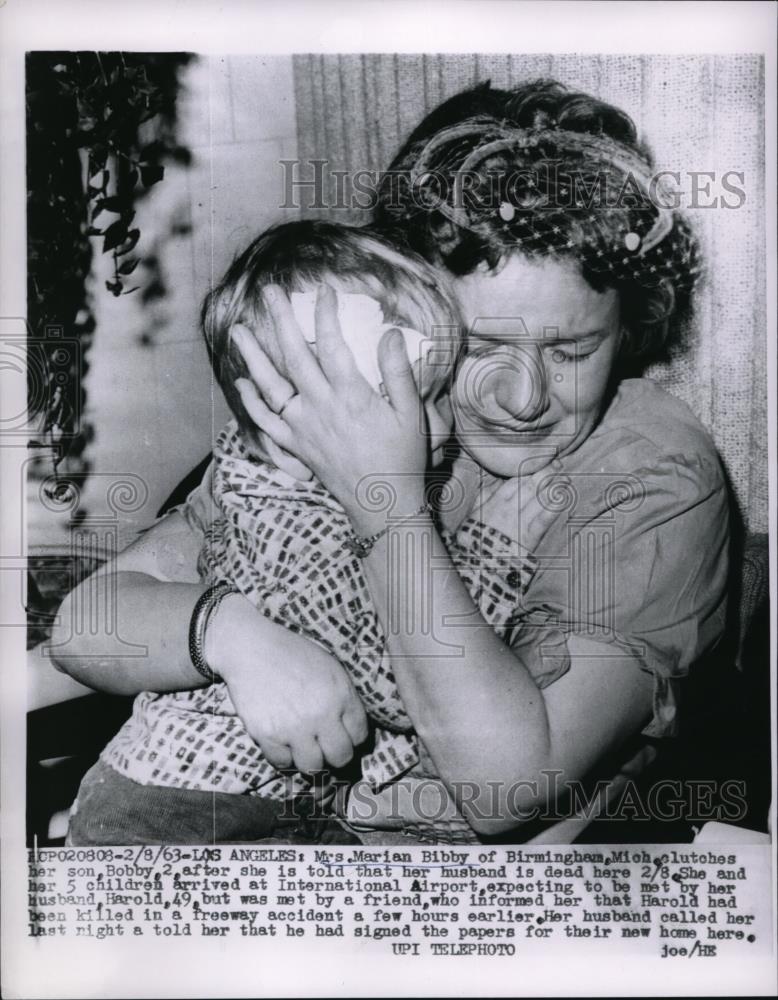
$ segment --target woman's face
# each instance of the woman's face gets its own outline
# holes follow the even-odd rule
[[[619,344],[620,332],[618,295],[615,291],[595,292],[573,262],[549,258],[534,261],[515,254],[498,273],[481,270],[453,281],[469,333],[468,348],[457,374],[451,396],[458,441],[480,466],[497,475],[511,477],[536,473],[555,458],[573,452],[588,437],[600,416]]]

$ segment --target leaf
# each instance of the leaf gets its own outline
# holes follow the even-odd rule
[[[128,200],[120,196],[113,196],[108,198],[98,200],[95,205],[92,215],[92,222],[104,210],[119,214],[125,229],[129,226],[135,215],[135,211]]]
[[[127,235],[127,243],[115,251],[115,256],[122,256],[131,252],[138,242],[140,235],[140,229],[132,229]]]
[[[121,219],[109,226],[104,235],[103,252],[107,252],[119,246],[128,236],[126,225]]]
[[[134,258],[121,264],[118,269],[118,274],[123,275],[129,275],[135,270],[140,261],[140,258]]]
[[[141,158],[146,161],[153,160],[165,152],[164,144],[159,140],[155,140],[144,146],[141,151]]]
[[[176,162],[184,166],[189,166],[192,162],[193,157],[191,151],[185,147],[177,146],[169,150],[168,156]]]
[[[45,485],[44,491],[49,499],[58,503],[67,503],[74,499],[76,492],[76,488],[72,483],[65,481],[58,481],[53,488]]]
[[[127,201],[123,198],[116,196],[111,196],[100,200],[96,204],[96,209],[120,213],[128,207]]]
[[[98,199],[95,203],[92,214],[92,222],[102,211],[108,211],[121,215],[126,228],[134,216],[134,212],[131,207],[129,201],[119,195],[106,198]]]
[[[164,175],[164,166],[157,164],[145,164],[140,167],[141,176],[141,180],[144,187],[148,188],[163,179]]]

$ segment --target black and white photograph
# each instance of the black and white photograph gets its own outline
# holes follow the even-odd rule
[[[3,586],[3,968],[9,996],[425,995],[577,995],[636,995],[658,974],[680,995],[768,995],[775,990],[775,654],[771,623],[775,517],[775,9],[768,4],[475,3],[226,5],[210,38],[205,5],[192,4],[187,24],[110,32],[105,6],[77,3],[85,29],[20,30],[5,70],[2,332]]]

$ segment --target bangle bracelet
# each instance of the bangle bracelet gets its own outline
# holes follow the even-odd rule
[[[189,632],[189,652],[192,663],[196,670],[211,683],[219,682],[223,679],[208,665],[204,653],[204,642],[206,630],[208,625],[223,599],[229,594],[238,592],[234,586],[226,581],[221,581],[206,590],[200,597],[196,603],[191,618]]]
[[[344,543],[345,547],[354,555],[362,559],[369,555],[377,541],[387,534],[391,527],[398,523],[420,516],[433,510],[428,500],[417,510],[412,513],[399,518],[393,518],[391,523],[378,532],[368,536],[360,536],[353,533],[349,534]]]

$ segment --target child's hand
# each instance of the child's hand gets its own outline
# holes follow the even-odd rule
[[[565,492],[570,486],[569,478],[547,467],[531,475],[504,480],[492,477],[483,480],[473,513],[482,522],[496,529],[516,542],[523,551],[536,554],[551,523],[559,514],[560,508],[559,503],[565,499]]]
[[[357,494],[365,479],[388,483],[398,509],[416,510],[423,498],[423,475],[428,461],[424,410],[415,384],[403,337],[398,331],[387,331],[379,346],[379,365],[387,398],[374,391],[359,372],[339,329],[334,291],[322,285],[316,304],[317,355],[312,352],[297,324],[289,301],[282,289],[270,285],[263,291],[268,314],[271,318],[282,357],[279,361],[283,371],[268,358],[256,338],[240,330],[234,338],[253,379],[236,382],[245,408],[260,429],[279,446],[309,468],[344,506],[356,530],[367,534],[384,526],[385,511],[381,512],[379,525],[376,514],[365,509]]]
[[[206,657],[226,682],[233,704],[246,729],[271,764],[280,769],[292,768],[307,773],[344,765],[353,757],[354,748],[367,738],[367,720],[363,706],[346,672],[334,657],[316,643],[265,618],[242,595],[229,595],[220,606],[206,633]]]

